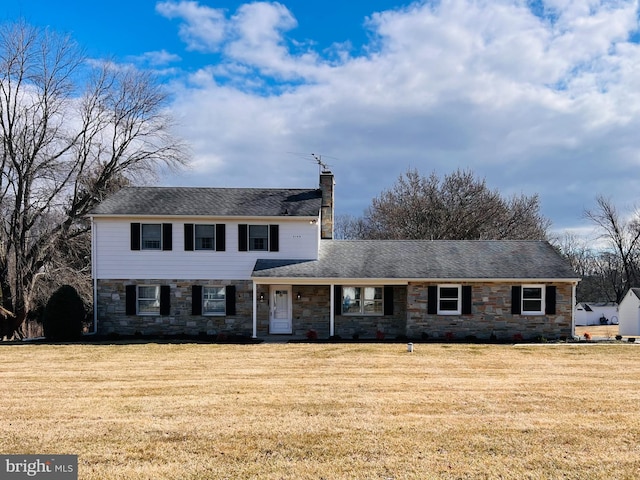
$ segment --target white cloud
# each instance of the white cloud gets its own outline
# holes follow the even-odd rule
[[[163,49],[164,50],[157,51],[145,52],[144,54],[130,58],[130,60],[136,63],[140,63],[154,67],[159,67],[163,66],[180,61],[182,59],[179,55],[170,53]]]
[[[182,1],[178,2],[168,1],[157,3],[156,8],[157,12],[169,19],[179,18],[184,21],[179,28],[180,37],[187,45],[190,50],[205,52],[214,52],[218,50],[220,44],[224,39],[226,34],[225,29],[225,24],[224,11],[220,9],[213,9],[208,7],[200,6],[196,1]]]
[[[300,178],[313,185],[316,171],[309,161],[286,152],[319,152],[335,159],[330,162],[337,176],[338,212],[358,213],[411,166],[425,174],[469,168],[506,194],[539,193],[545,214],[553,219],[556,227],[573,227],[585,222],[581,215],[598,193],[608,193],[622,201],[634,195],[632,180],[640,162],[640,83],[640,47],[627,39],[638,28],[637,1],[546,1],[544,16],[517,0],[452,0],[436,3],[417,3],[403,9],[372,14],[365,24],[374,37],[364,56],[352,56],[343,51],[337,63],[287,38],[295,35],[296,20],[284,4],[260,2],[244,5],[231,15],[191,2],[157,4],[162,15],[180,20],[180,35],[190,47],[220,51],[222,61],[198,71],[178,90],[174,107],[185,123],[184,135],[194,143],[197,159],[216,157],[215,165],[206,169],[214,174],[188,180],[201,184],[266,185],[296,186]]]

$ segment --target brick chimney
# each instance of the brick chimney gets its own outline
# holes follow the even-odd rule
[[[333,172],[327,170],[323,170],[320,175],[320,188],[322,195],[321,213],[320,217],[321,225],[321,239],[333,239],[334,233],[334,186],[335,184]]]

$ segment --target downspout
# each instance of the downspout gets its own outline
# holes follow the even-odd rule
[[[333,337],[335,334],[335,303],[334,299],[335,293],[335,288],[333,284],[331,284],[330,287],[330,337]]]
[[[97,248],[95,232],[96,228],[93,216],[91,218],[91,270],[93,286],[93,329],[92,334],[97,334],[97,324],[98,318],[97,311],[97,301],[98,297],[97,290],[97,269],[96,260],[97,256],[96,251]]]
[[[573,281],[572,286],[572,299],[571,320],[571,333],[572,337],[575,336],[575,321],[576,299],[576,295],[577,283]]]
[[[252,338],[257,338],[257,287],[255,281],[253,282],[252,303],[252,325],[253,329]]]

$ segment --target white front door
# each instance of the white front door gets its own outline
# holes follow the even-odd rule
[[[270,286],[270,334],[292,334],[292,303],[291,294],[292,290],[291,286]]]

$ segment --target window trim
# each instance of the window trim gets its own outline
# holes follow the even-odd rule
[[[384,285],[341,285],[341,314],[347,316],[365,316],[369,317],[380,316],[385,316],[385,289]],[[361,293],[359,312],[345,312],[344,303],[345,298],[344,293],[344,288],[359,288],[366,292],[366,288],[380,289],[381,293],[381,299],[375,299],[375,292],[373,299],[374,303],[380,303],[380,312],[365,312],[365,307],[366,297]]]
[[[216,224],[202,224],[198,223],[193,225],[193,243],[194,251],[216,251]],[[204,236],[198,237],[199,226],[200,228],[207,227],[213,229],[212,236],[208,237],[209,236],[203,237]],[[211,240],[211,247],[207,248],[198,247],[198,238],[205,238]]]
[[[248,251],[254,251],[258,252],[269,251],[270,241],[270,230],[268,224],[248,224],[247,229],[247,247]],[[256,227],[263,227],[266,231],[266,237],[252,237],[255,239],[264,239],[265,243],[264,248],[257,249],[253,248],[251,240],[252,240],[251,230]]]
[[[280,224],[258,223],[253,223],[251,224],[238,224],[238,251],[243,252],[278,252],[279,250]],[[252,227],[267,227],[266,248],[262,249],[253,249],[250,240],[250,231]],[[263,237],[254,237],[258,239]]]
[[[141,223],[140,228],[140,249],[142,250],[157,251],[161,251],[163,246],[163,230],[162,223]],[[145,247],[145,226],[157,226],[159,229],[159,240],[158,247],[151,248],[149,247]]]
[[[437,284],[437,308],[436,313],[439,315],[462,315],[462,284]],[[456,310],[449,310],[441,308],[441,302],[443,299],[441,295],[441,290],[445,288],[457,289],[457,297],[455,298],[457,306]],[[446,300],[453,300],[453,297],[445,297]]]
[[[220,285],[202,285],[201,300],[201,315],[204,316],[215,317],[219,317],[226,316],[227,306],[227,287]],[[223,312],[207,312],[205,308],[206,294],[206,289],[215,289],[223,289],[223,297],[221,301],[223,305]]]
[[[520,315],[545,315],[546,307],[546,285],[542,284],[521,284],[520,305]],[[527,310],[524,308],[525,300],[525,296],[524,293],[525,289],[532,289],[534,288],[540,290],[540,297],[533,299],[530,298],[526,300],[531,301],[531,300],[540,301],[540,310]]]
[[[161,316],[161,286],[157,284],[148,285],[144,284],[142,285],[136,285],[136,315],[141,316]],[[156,294],[153,300],[157,300],[158,304],[157,308],[157,312],[140,312],[140,300],[151,300],[151,297],[141,297],[140,292],[140,288],[148,288],[152,287],[156,289]]]

